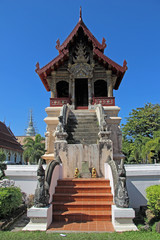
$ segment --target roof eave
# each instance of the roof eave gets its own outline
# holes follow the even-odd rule
[[[39,76],[47,91],[50,91],[50,87],[49,86],[46,77],[47,79],[47,71],[51,72],[49,71],[51,71],[51,67],[53,67],[59,62],[63,61],[65,57],[67,57],[69,52],[68,50],[64,50],[66,51],[62,52],[55,58],[47,64],[41,68],[39,68],[39,63],[36,64],[36,69],[35,71]]]
[[[57,42],[56,49],[60,52],[61,52],[66,48],[67,48],[68,45],[70,41],[71,41],[78,31],[81,26],[84,32],[92,42],[94,46],[95,47],[102,51],[103,52],[106,46],[105,40],[103,37],[102,42],[102,44],[98,41],[86,26],[82,20],[80,20],[72,31],[69,35],[61,45],[60,44],[59,39]]]

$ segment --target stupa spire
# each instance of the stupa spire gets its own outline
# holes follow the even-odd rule
[[[32,108],[30,111],[30,116],[29,125],[26,132],[26,136],[35,136],[36,132],[35,134],[35,129],[33,125],[33,119],[32,112]]]

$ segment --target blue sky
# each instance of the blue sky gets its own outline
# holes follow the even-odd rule
[[[0,86],[0,121],[4,121],[9,125],[16,136],[24,135],[28,120],[29,113],[29,109],[33,109],[34,120],[39,133],[44,135],[46,125],[43,120],[46,116],[45,109],[49,104],[50,93],[46,91],[39,77],[35,72],[35,66],[38,60],[41,68],[59,54],[55,47],[56,41],[59,37],[61,44],[77,24],[79,17],[79,9],[82,5],[82,16],[84,22],[96,38],[101,42],[103,37],[106,39],[107,47],[104,54],[122,66],[124,58],[127,62],[128,70],[125,75],[120,86],[119,90],[114,92],[116,99],[116,103],[121,109],[119,114],[122,118],[123,123],[131,110],[138,107],[142,107],[146,102],[156,103],[160,103],[160,77],[159,73],[160,65],[160,0],[136,0],[132,1],[124,0],[114,0],[110,1],[106,0],[63,0],[59,1],[51,0],[29,0],[25,1],[17,0],[0,0]]]

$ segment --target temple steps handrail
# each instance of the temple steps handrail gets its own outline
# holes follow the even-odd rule
[[[101,131],[106,131],[106,117],[104,109],[102,105],[100,104],[99,103],[96,107],[96,113],[99,125],[100,132]]]
[[[58,140],[60,137],[62,140],[62,135],[64,135],[63,138],[66,139],[67,135],[66,129],[68,118],[70,111],[70,109],[68,105],[66,104],[64,104],[61,109],[60,112],[60,114],[58,118],[59,120],[59,122],[56,128],[56,131],[54,132],[54,136],[56,136],[56,140]]]
[[[64,129],[65,131],[66,129],[66,128],[68,117],[70,110],[70,109],[67,104],[64,104],[62,107],[60,112],[60,116],[62,116],[62,122]]]
[[[48,188],[50,196],[49,201],[50,204],[52,201],[52,197],[55,191],[55,187],[57,186],[57,181],[61,178],[60,169],[61,165],[59,161],[54,160],[50,162],[47,166],[45,172],[45,182]]]

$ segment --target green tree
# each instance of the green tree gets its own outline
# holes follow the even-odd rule
[[[6,160],[6,156],[2,149],[0,149],[0,162],[4,162]]]
[[[35,136],[35,140],[29,137],[27,137],[24,141],[25,143],[23,147],[24,149],[23,155],[25,162],[29,162],[31,164],[37,164],[38,162],[38,161],[45,152],[45,147],[44,138],[39,134],[38,134]]]
[[[151,158],[153,154],[151,150],[152,150],[156,151],[157,155],[157,156],[159,156],[160,146],[159,147],[160,129],[160,106],[159,104],[155,104],[147,103],[149,104],[145,104],[145,106],[141,108],[133,109],[129,116],[125,125],[122,125],[123,140],[122,143],[122,150],[126,156],[126,162],[129,163],[142,163],[151,162]],[[157,160],[160,160],[159,157],[157,157]]]
[[[153,137],[154,138],[150,140],[145,144],[144,151],[144,152],[148,159],[150,163],[151,163],[156,160],[156,161],[160,162],[160,131],[158,131],[154,133]]]

